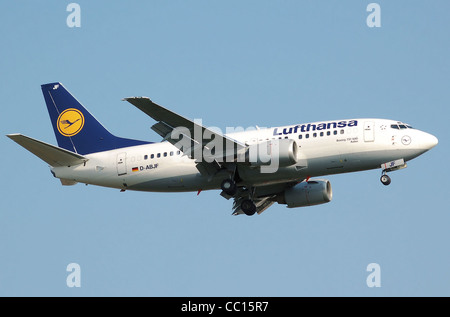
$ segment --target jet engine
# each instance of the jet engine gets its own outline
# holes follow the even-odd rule
[[[311,206],[326,203],[331,201],[332,197],[332,191],[330,182],[327,180],[317,179],[315,180],[310,180],[306,182],[302,182],[287,190],[277,196],[277,202],[281,204],[286,204],[288,208]]]
[[[289,166],[298,162],[298,147],[295,141],[291,139],[275,139],[249,145],[245,153],[245,161],[249,163],[253,166],[262,166],[269,165],[281,167]]]

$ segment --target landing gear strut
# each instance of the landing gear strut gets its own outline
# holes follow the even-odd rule
[[[254,187],[249,187],[248,190],[249,197],[245,199],[242,200],[241,205],[241,209],[246,215],[250,216],[255,214],[257,210],[257,208],[253,200],[253,198],[255,195],[256,188]]]
[[[229,175],[229,178],[224,179],[221,184],[221,188],[224,193],[230,196],[234,196],[237,193],[238,189],[236,182],[239,182],[240,179],[238,175],[236,165],[230,165],[232,166],[228,166],[227,171]]]
[[[386,186],[390,184],[391,183],[391,179],[387,174],[383,173],[383,174],[380,179],[380,180],[382,183],[382,184]]]

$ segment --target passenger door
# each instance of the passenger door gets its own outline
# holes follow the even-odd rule
[[[373,121],[367,121],[365,122],[364,123],[364,141],[367,142],[374,142],[375,138],[375,134],[374,123]]]
[[[126,157],[126,152],[122,152],[124,153],[119,153],[117,156],[117,170],[118,176],[126,175],[127,174]]]

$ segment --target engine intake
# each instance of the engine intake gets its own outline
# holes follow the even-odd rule
[[[327,180],[315,179],[317,180],[310,180],[306,182],[302,182],[298,184],[293,187],[288,189],[282,193],[277,197],[277,202],[281,204],[286,204],[288,208],[311,206],[326,203],[331,201],[332,197],[332,190],[330,182]]]

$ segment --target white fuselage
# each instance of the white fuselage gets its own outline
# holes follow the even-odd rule
[[[353,119],[347,120],[322,122],[263,129],[232,133],[227,136],[244,144],[249,145],[269,140],[286,138],[295,140],[298,147],[298,162],[288,167],[279,167],[275,173],[262,173],[260,168],[244,164],[238,164],[238,172],[241,179],[241,185],[250,186],[260,186],[291,181],[300,181],[308,177],[312,177],[380,168],[381,164],[398,159],[410,160],[420,155],[436,145],[437,139],[430,134],[407,126],[396,121],[380,119]],[[220,188],[220,183],[226,176],[225,172],[209,177],[201,174],[196,166],[195,160],[189,158],[168,142],[160,142],[85,155],[89,160],[84,164],[68,167],[52,167],[52,172],[56,177],[68,182],[77,182],[115,188],[144,191],[165,192],[196,191]]]

